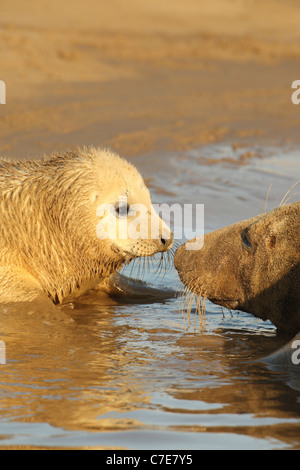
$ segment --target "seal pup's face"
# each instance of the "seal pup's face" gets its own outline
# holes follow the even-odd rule
[[[97,198],[95,192],[93,196],[96,202],[101,202],[97,207],[97,214],[98,220],[96,229],[97,235],[100,240],[105,240],[114,254],[127,261],[139,257],[151,256],[156,253],[168,251],[172,247],[173,241],[173,234],[169,228],[156,212],[151,202],[150,193],[138,171],[126,162],[125,166],[116,171],[111,179],[104,184]]]
[[[203,248],[199,250],[186,250],[186,244],[182,245],[175,254],[175,266],[183,283],[192,291],[199,295],[204,296],[213,302],[231,309],[246,311],[265,320],[269,319],[277,328],[290,332],[300,331],[300,292],[299,288],[300,274],[300,201],[293,204],[282,206],[269,213],[230,226],[205,235]]]

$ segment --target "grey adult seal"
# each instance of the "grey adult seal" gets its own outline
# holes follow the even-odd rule
[[[174,261],[181,280],[191,291],[229,309],[234,309],[248,312],[264,320],[269,320],[276,326],[279,331],[290,334],[297,334],[300,330],[300,201],[290,204],[281,206],[268,213],[246,220],[205,235],[203,248],[199,250],[187,250],[187,244],[183,244],[176,252]]]

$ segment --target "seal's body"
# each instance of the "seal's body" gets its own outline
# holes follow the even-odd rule
[[[153,210],[149,193],[140,174],[130,163],[109,151],[92,148],[85,148],[63,154],[54,154],[48,159],[40,161],[0,161],[0,303],[23,301],[30,301],[42,293],[46,293],[55,304],[71,300],[92,289],[104,287],[112,274],[135,257],[152,255],[157,252],[168,250],[172,244],[172,235],[169,229]],[[116,229],[121,230],[125,222],[134,218],[130,208],[136,204],[140,204],[147,208],[140,225],[149,218],[158,220],[156,236],[145,236],[132,238],[128,235],[120,237],[103,228],[114,220]],[[102,228],[99,235],[99,223]]]
[[[178,249],[175,255],[175,266],[183,283],[192,291],[228,308],[245,311],[265,320],[269,319],[278,329],[288,333],[296,333],[300,331],[300,201],[292,204],[282,206],[268,213],[230,226],[205,235],[203,249],[195,251],[187,250],[184,244]]]

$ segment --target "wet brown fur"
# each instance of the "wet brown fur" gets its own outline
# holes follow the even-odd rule
[[[186,249],[186,244],[182,245],[176,252],[174,261],[181,280],[190,290],[199,295],[203,295],[213,302],[229,308],[248,312],[264,320],[269,320],[281,331],[291,334],[300,332],[300,292],[299,288],[300,276],[300,201],[292,204],[284,205],[270,212],[221,229],[205,235],[203,249],[195,251]]]

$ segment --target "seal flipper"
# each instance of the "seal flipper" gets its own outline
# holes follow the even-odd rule
[[[106,291],[108,296],[122,302],[128,302],[147,303],[163,301],[175,297],[175,291],[167,288],[157,288],[149,285],[145,282],[127,277],[119,273],[116,273],[109,278],[105,286],[102,282],[95,290]]]

